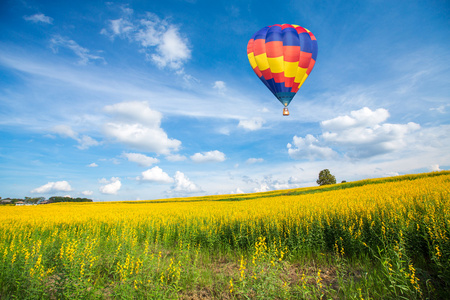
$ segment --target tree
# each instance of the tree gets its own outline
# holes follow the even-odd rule
[[[332,175],[328,169],[323,169],[325,170],[320,171],[318,181],[317,179],[316,183],[321,186],[323,185],[336,184],[336,179],[334,175]]]

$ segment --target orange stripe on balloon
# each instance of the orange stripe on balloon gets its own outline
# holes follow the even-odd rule
[[[269,58],[273,58],[283,56],[283,42],[281,41],[273,41],[265,43],[267,57]]]
[[[284,61],[291,62],[296,62],[299,60],[300,54],[300,47],[298,46],[283,46],[283,51]]]
[[[313,59],[311,59],[310,63],[306,72],[307,75],[309,75],[313,68],[315,64],[315,60]]]
[[[293,87],[294,83],[294,81],[295,77],[285,77],[285,86],[288,87]]]
[[[261,54],[266,53],[265,44],[265,40],[263,39],[256,39],[253,44],[254,55],[257,56]]]
[[[249,54],[253,52],[253,49],[254,39],[250,39],[247,45],[247,54]]]
[[[308,68],[312,57],[312,53],[309,53],[301,51],[300,53],[299,66],[299,67],[304,68]]]

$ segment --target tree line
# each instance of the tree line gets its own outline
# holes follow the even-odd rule
[[[6,198],[2,199],[0,196],[0,204],[15,204],[18,202],[23,202],[23,204],[27,204],[31,205],[36,204],[46,204],[62,202],[93,202],[93,199],[83,198],[78,197],[76,198],[60,196],[53,196],[48,199],[48,200],[44,197],[34,197],[14,198]]]

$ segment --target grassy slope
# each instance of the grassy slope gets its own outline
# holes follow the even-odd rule
[[[441,172],[436,172],[402,175],[398,176],[368,179],[331,185],[327,185],[314,187],[308,187],[292,189],[278,190],[265,192],[241,194],[229,194],[209,196],[188,197],[150,200],[128,201],[119,201],[118,203],[126,202],[128,204],[157,203],[181,202],[215,201],[239,201],[273,197],[284,196],[304,195],[309,194],[326,192],[336,190],[348,189],[361,186],[408,180],[414,180],[426,177],[432,177],[446,175],[450,174],[450,171],[439,171]]]

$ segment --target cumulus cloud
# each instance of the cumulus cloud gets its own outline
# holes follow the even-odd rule
[[[305,138],[294,136],[293,139],[292,144],[290,143],[287,144],[288,152],[291,157],[295,159],[328,159],[334,157],[337,153],[330,148],[325,146],[321,146],[318,139],[313,136],[309,134]]]
[[[24,16],[23,18],[27,21],[29,21],[35,23],[41,22],[43,23],[52,24],[53,20],[54,19],[41,13],[38,13],[30,16]]]
[[[178,140],[169,138],[163,129],[160,127],[162,115],[160,112],[150,109],[146,102],[121,102],[104,108],[105,111],[113,116],[113,120],[105,124],[104,130],[107,135],[117,141],[140,150],[154,152],[160,154],[170,155],[172,151],[177,151],[182,143]]]
[[[366,158],[399,151],[409,146],[414,146],[414,134],[421,129],[419,124],[412,122],[405,124],[393,124],[385,122],[389,117],[389,112],[382,108],[374,110],[365,107],[359,110],[353,111],[348,115],[342,116],[321,122],[322,134],[316,138],[309,134],[304,137],[300,137],[294,136],[292,144],[290,142],[287,146],[289,154],[294,159],[312,158],[323,159],[329,159],[335,157],[340,153],[345,156],[351,158]]]
[[[134,162],[141,166],[147,167],[151,166],[151,165],[159,162],[159,160],[155,158],[147,156],[143,154],[137,153],[123,153],[122,156],[128,159],[128,161]]]
[[[222,162],[226,160],[225,154],[217,150],[212,151],[199,153],[196,153],[190,157],[192,161],[193,161],[197,163],[214,162]]]
[[[93,195],[93,191],[86,190],[86,191],[81,192],[81,194],[85,196],[89,196]]]
[[[261,118],[257,117],[256,118],[241,120],[239,122],[238,126],[247,130],[254,131],[262,128],[262,127],[265,122],[266,121]]]
[[[95,162],[90,164],[89,163],[88,167],[98,167],[98,166]]]
[[[145,53],[146,58],[154,63],[161,68],[167,67],[182,73],[183,66],[191,57],[191,51],[188,39],[181,34],[178,26],[170,23],[167,19],[161,19],[155,14],[147,12],[142,18],[135,18],[132,9],[124,10],[124,14],[121,18],[114,20],[109,20],[107,28],[102,29],[101,33],[108,36],[112,39],[116,37],[122,38],[139,45],[141,52]]]
[[[100,184],[101,183],[105,185],[100,186],[99,191],[103,194],[117,194],[120,189],[122,185],[119,177],[113,177],[109,180],[108,180],[104,178],[100,180]]]
[[[174,182],[174,179],[172,178],[160,168],[157,166],[154,167],[143,172],[142,172],[141,176],[140,176],[135,179],[142,181],[146,181],[162,183],[170,183]]]
[[[77,147],[78,149],[83,150],[87,149],[92,146],[97,146],[101,143],[92,138],[86,135],[81,135],[81,136],[70,127],[71,126],[65,125],[56,125],[51,128],[51,131],[63,137],[71,138],[78,142],[79,144]]]
[[[67,181],[59,181],[55,182],[49,182],[46,184],[32,190],[31,193],[46,193],[62,191],[68,192],[66,191],[72,191],[72,187],[70,185]]]
[[[402,149],[406,146],[406,139],[408,135],[420,129],[420,125],[413,122],[405,124],[397,124],[383,123],[389,116],[388,110],[381,108],[373,111],[366,107],[356,111],[352,111],[349,116],[344,116],[321,122],[322,129],[324,130],[322,137],[324,141],[330,143],[345,147],[349,156],[358,157],[369,157]]]
[[[180,171],[177,171],[174,177],[174,184],[170,191],[169,192],[178,194],[182,194],[198,192],[202,191],[201,188],[194,183]]]
[[[72,51],[79,59],[77,64],[85,65],[91,61],[99,60],[105,62],[104,58],[100,56],[91,54],[89,50],[81,46],[73,40],[63,37],[59,35],[55,35],[50,41],[50,46],[54,53],[58,53],[60,48],[66,48]]]

